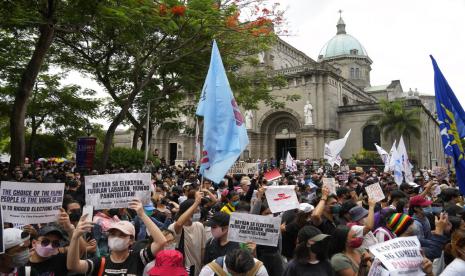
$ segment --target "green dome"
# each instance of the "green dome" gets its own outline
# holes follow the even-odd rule
[[[367,52],[362,45],[357,39],[350,35],[346,33],[345,29],[345,25],[344,21],[340,18],[337,25],[337,34],[330,40],[324,45],[319,54],[318,58],[319,60],[324,59],[347,55],[356,56],[368,56]]]

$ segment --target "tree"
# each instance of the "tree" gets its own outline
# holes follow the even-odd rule
[[[246,96],[256,92],[249,87],[256,84],[236,78],[240,67],[251,62],[251,58],[268,47],[275,37],[272,31],[273,23],[278,23],[280,14],[254,5],[264,1],[258,0],[238,0],[232,1],[202,0],[180,1],[175,0],[165,1],[124,0],[117,3],[112,2],[98,11],[99,15],[88,27],[77,32],[56,35],[60,47],[60,64],[91,74],[106,90],[114,102],[111,109],[106,112],[114,116],[105,136],[101,168],[106,167],[110,152],[114,133],[118,125],[124,123],[126,119],[137,128],[143,128],[144,116],[142,110],[137,110],[134,104],[138,96],[147,91],[153,91],[152,98],[161,98],[165,92],[170,95],[169,105],[177,94],[192,95],[194,99],[200,94],[201,84],[208,68],[211,41],[214,37],[221,47],[224,62],[231,76],[231,85],[237,87],[235,91],[239,99],[252,99],[256,101],[266,99],[265,103],[275,103],[275,99],[267,94],[268,88],[259,93],[260,97]],[[239,10],[249,8],[255,10],[250,14],[254,19],[244,23],[238,22]],[[176,108],[174,113],[185,112]]]
[[[400,99],[390,102],[386,100],[380,100],[379,107],[382,113],[373,115],[369,120],[377,123],[377,125],[385,138],[391,135],[391,137],[399,137],[402,135],[408,137],[414,136],[418,138],[421,134],[420,125],[421,123],[419,113],[420,115],[420,109],[416,108],[411,109],[407,109],[405,101]]]
[[[18,75],[13,77],[9,75],[9,79],[17,79],[14,101],[10,114],[10,124],[11,151],[10,168],[23,164],[25,153],[25,121],[28,102],[37,78],[57,33],[64,32],[72,32],[80,28],[87,19],[93,13],[96,1],[75,0],[77,1],[43,0],[32,1],[22,0],[4,1],[0,7],[0,15],[2,19],[0,27],[3,40],[0,44],[10,41],[15,42],[12,47],[3,48],[10,63],[15,63]],[[18,48],[24,53],[16,60],[14,54]],[[15,43],[22,46],[17,48]]]

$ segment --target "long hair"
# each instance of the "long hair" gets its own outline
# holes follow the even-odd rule
[[[350,229],[348,226],[344,225],[338,225],[334,232],[333,231],[331,242],[329,245],[329,253],[331,257],[335,254],[340,253],[344,251],[346,247],[348,233],[349,233]]]

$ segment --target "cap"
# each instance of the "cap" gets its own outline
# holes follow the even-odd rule
[[[45,236],[50,234],[54,234],[60,237],[60,239],[65,239],[65,236],[61,229],[53,225],[48,225],[44,227],[39,229],[38,234],[38,236]]]
[[[149,270],[148,275],[155,276],[186,276],[188,275],[184,267],[184,263],[183,256],[181,252],[177,250],[161,250],[155,257],[155,263],[153,268]]]
[[[322,240],[329,236],[329,235],[324,234],[317,228],[316,227],[307,225],[302,228],[301,229],[298,233],[298,241],[301,242],[310,240],[313,241],[317,242]]]
[[[16,246],[21,245],[30,238],[29,233],[26,232],[16,228],[6,228],[8,229],[4,229],[3,236],[4,234],[3,240],[4,238],[4,249],[7,250],[11,248]]]
[[[133,225],[128,221],[118,221],[120,222],[113,223],[109,229],[107,230],[109,231],[113,229],[114,229],[118,230],[127,235],[131,235],[131,236],[135,237],[135,229]]]
[[[352,208],[349,211],[350,216],[352,221],[358,221],[367,216],[368,215],[368,211],[364,208],[361,206],[356,206]]]
[[[413,182],[409,182],[408,185],[414,188],[420,187],[419,186],[417,183]]]
[[[143,206],[145,207],[143,207],[145,211],[151,211],[155,210],[155,208],[152,202],[150,202],[146,205]]]
[[[221,212],[217,212],[213,214],[213,215],[210,219],[209,218],[205,224],[207,226],[213,227],[211,226],[218,226],[222,227],[227,226],[229,225],[230,215],[226,214],[228,213]]]
[[[387,222],[386,226],[395,234],[398,236],[405,232],[408,228],[413,222],[413,218],[409,216],[401,213],[395,213],[393,214],[392,214]]]
[[[299,208],[299,210],[305,213],[309,213],[314,210],[314,206],[310,204],[306,203],[300,203]]]
[[[186,188],[185,187],[193,185],[192,183],[186,181],[186,182],[183,183],[182,188]]]
[[[410,204],[411,208],[413,206],[425,207],[428,206],[432,204],[432,201],[426,199],[422,196],[421,195],[417,195],[410,198]]]

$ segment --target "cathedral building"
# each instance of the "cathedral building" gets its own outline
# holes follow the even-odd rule
[[[279,97],[290,95],[301,95],[299,100],[286,103],[283,109],[275,109],[261,104],[257,110],[243,110],[250,142],[241,159],[284,159],[288,150],[295,159],[302,160],[308,159],[317,160],[323,159],[324,143],[343,137],[350,128],[351,134],[341,155],[343,159],[349,159],[363,149],[373,151],[376,143],[388,151],[396,137],[383,137],[374,122],[368,119],[375,114],[380,114],[378,103],[380,99],[392,100],[405,97],[407,108],[420,108],[421,136],[404,138],[411,159],[417,167],[444,166],[445,160],[438,125],[434,116],[435,111],[434,96],[422,95],[415,91],[404,92],[399,80],[393,80],[389,84],[372,86],[370,80],[371,66],[373,62],[362,44],[354,37],[347,33],[345,21],[340,17],[336,26],[336,33],[322,48],[316,61],[281,39],[268,51],[259,56],[259,66],[266,66],[272,69],[272,74],[283,76],[288,80],[285,87],[274,87],[271,93]],[[194,137],[182,131],[167,130],[162,127],[156,129],[151,145],[151,150],[158,149],[160,155],[171,161],[193,159],[195,150]],[[114,146],[130,146],[131,139],[130,132],[116,134]],[[190,119],[186,123],[194,125]]]

